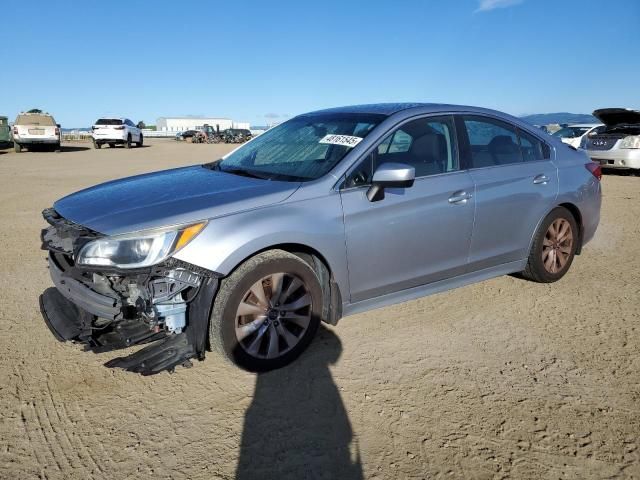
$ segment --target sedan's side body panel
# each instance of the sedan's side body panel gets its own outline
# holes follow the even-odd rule
[[[589,157],[582,151],[576,151],[564,146],[558,146],[556,152],[556,162],[558,166],[559,182],[559,194],[555,204],[565,204],[574,205],[580,213],[580,219],[582,231],[582,245],[588,243],[594,236],[600,220],[601,196],[601,182],[592,175],[584,166],[590,162]]]
[[[469,272],[504,263],[526,258],[529,252],[528,245],[538,223],[555,204],[558,191],[558,174],[555,166],[551,160],[500,166],[471,170],[470,173],[476,184],[476,221],[469,256]],[[534,179],[546,176],[546,181],[535,184]]]
[[[240,215],[229,215],[216,218],[209,223],[203,232],[183,249],[176,253],[174,257],[225,276],[246,259],[263,250],[281,245],[302,245],[320,252],[332,273],[334,278],[344,296],[349,292],[347,262],[345,251],[343,219],[339,193],[335,192],[318,197],[307,198],[302,192],[296,192],[286,203],[269,206],[244,212]]]
[[[465,272],[474,219],[473,182],[468,172],[453,172],[416,179],[412,188],[386,189],[384,200],[370,202],[365,195],[366,187],[349,189],[342,192],[351,295],[351,301],[355,302],[459,275]],[[453,196],[458,192],[467,192],[470,198],[452,202]]]

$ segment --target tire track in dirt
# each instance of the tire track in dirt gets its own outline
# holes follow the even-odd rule
[[[60,397],[58,393],[52,389],[49,381],[47,381],[47,392],[51,405],[51,409],[55,414],[59,423],[62,427],[61,431],[61,435],[67,442],[70,448],[69,451],[75,452],[75,456],[79,459],[84,470],[93,473],[97,471],[100,475],[104,475],[104,469],[96,460],[90,450],[96,446],[102,449],[103,458],[108,459],[109,457],[104,450],[101,443],[96,438],[90,425],[82,425],[82,423],[87,423],[84,414],[80,415],[79,410],[75,401],[69,403],[70,406],[75,406],[77,411],[70,416],[64,401]],[[83,438],[76,435],[68,436],[67,429],[76,432],[83,432]],[[79,420],[70,420],[73,418]],[[90,441],[83,441],[83,439]]]
[[[61,473],[72,471],[79,478],[106,478],[106,468],[91,451],[99,450],[99,456],[106,462],[110,458],[101,443],[96,437],[91,426],[75,400],[67,403],[51,385],[51,381],[48,379],[37,384],[45,386],[33,399],[22,401],[20,413],[25,434],[42,476],[46,476],[46,470],[52,468]],[[16,368],[18,378],[24,378],[19,368]]]

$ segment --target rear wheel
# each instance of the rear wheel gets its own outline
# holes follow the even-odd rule
[[[125,143],[125,148],[130,149],[132,145],[132,139],[130,134],[129,134]]]
[[[14,143],[14,151],[17,153],[21,153],[22,151],[22,147],[19,143],[15,142]]]
[[[557,281],[565,275],[572,263],[578,245],[579,237],[578,227],[575,219],[571,212],[563,207],[557,207],[547,216],[540,226],[536,234],[525,270],[521,273],[524,278],[541,283],[549,283]]]
[[[54,145],[53,150],[55,152],[59,152],[57,153],[61,152],[61,144],[59,143]]]
[[[138,147],[142,147],[143,145],[143,135],[141,134],[140,133],[139,140],[140,141],[136,142],[136,146]]]
[[[322,289],[314,270],[302,259],[290,253],[280,250],[271,250],[257,255],[244,263],[228,277],[222,281],[212,311],[209,336],[211,348],[239,366],[250,371],[265,371],[281,367],[293,361],[308,347],[319,326],[323,300]]]

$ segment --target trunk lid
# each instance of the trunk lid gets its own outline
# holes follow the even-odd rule
[[[593,111],[593,115],[608,127],[612,127],[618,125],[629,124],[631,125],[640,124],[640,111],[636,110],[621,108],[608,108],[606,109],[601,109]]]

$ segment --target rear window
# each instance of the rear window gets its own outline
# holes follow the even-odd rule
[[[123,123],[121,119],[98,119],[95,124],[98,125],[108,125],[115,126],[122,125]]]
[[[27,125],[50,126],[56,126],[55,121],[52,116],[35,114],[31,114],[29,115],[18,115],[15,124],[18,125]]]

